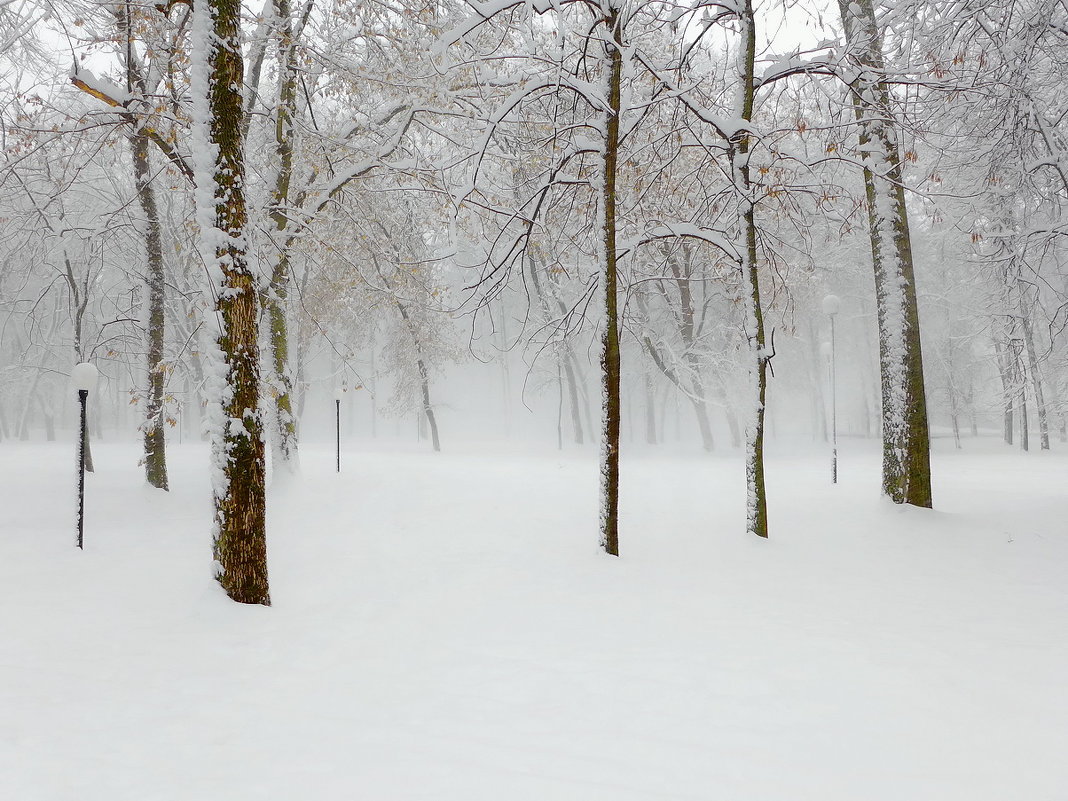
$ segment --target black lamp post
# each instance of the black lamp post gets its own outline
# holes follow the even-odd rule
[[[74,366],[71,375],[72,383],[78,392],[80,408],[80,419],[77,456],[79,476],[78,493],[78,522],[77,547],[83,550],[84,530],[84,491],[85,459],[85,443],[87,435],[87,399],[90,392],[96,385],[98,371],[91,363],[83,362]]]
[[[840,309],[840,299],[835,295],[831,294],[824,297],[822,303],[823,311],[829,316],[831,325],[830,356],[832,407],[832,483],[837,484],[837,437],[836,414],[836,353],[835,330],[835,318]]]
[[[336,456],[337,472],[340,473],[341,457],[340,419],[340,404],[344,394],[344,388],[337,388],[335,391],[336,417]]]

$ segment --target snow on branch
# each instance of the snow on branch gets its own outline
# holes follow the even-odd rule
[[[734,261],[741,261],[742,251],[737,242],[716,229],[708,228],[685,222],[664,223],[651,229],[641,236],[620,242],[618,252],[621,258],[647,244],[666,239],[689,238],[714,246]]]
[[[75,63],[71,72],[71,82],[75,87],[114,108],[122,109],[121,116],[122,122],[131,126],[138,132],[148,137],[189,182],[195,186],[194,172],[183,156],[168,142],[166,138],[144,120],[138,118],[129,108],[131,103],[142,98],[132,95],[107,79],[99,77]]]

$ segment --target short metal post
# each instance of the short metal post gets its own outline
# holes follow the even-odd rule
[[[832,483],[837,484],[837,436],[836,413],[836,349],[835,326],[835,316],[830,314],[831,326],[831,379],[832,401]]]
[[[85,442],[87,431],[87,404],[88,390],[79,388],[80,416],[78,453],[79,485],[78,524],[77,547],[83,550],[84,528],[84,495],[85,473]]]

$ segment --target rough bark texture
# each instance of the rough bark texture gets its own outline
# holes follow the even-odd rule
[[[883,492],[895,502],[930,508],[932,504],[928,426],[912,251],[895,123],[890,111],[890,95],[885,76],[881,37],[877,25],[872,0],[838,0],[851,57],[859,73],[851,88],[859,135],[859,146],[865,165],[864,174],[879,320],[883,435]]]
[[[147,482],[154,487],[167,490],[166,444],[163,415],[165,371],[164,366],[164,320],[165,282],[160,218],[151,179],[148,137],[136,132],[130,137],[137,193],[145,219],[146,277],[148,323],[146,331],[147,373],[148,385],[145,399],[144,444],[144,460]]]
[[[239,36],[240,0],[211,0],[214,11],[212,24],[215,41],[209,55],[210,138],[218,146],[215,171],[215,228],[227,235],[214,255],[223,270],[216,308],[223,324],[218,344],[225,363],[225,380],[228,391],[223,407],[225,430],[212,446],[225,474],[226,493],[215,497],[216,536],[214,545],[218,580],[232,600],[244,603],[270,605],[266,552],[265,519],[265,472],[262,424],[259,412],[258,311],[254,280],[246,262],[245,239],[247,216],[244,189],[243,141],[241,136],[243,68]]]
[[[605,135],[600,205],[603,217],[602,221],[605,320],[601,345],[601,374],[603,399],[602,424],[601,501],[600,544],[608,554],[619,556],[618,531],[619,449],[621,400],[620,393],[620,350],[617,303],[616,201],[616,177],[619,142],[619,116],[621,104],[622,63],[619,39],[619,10],[610,6],[604,22],[606,27],[605,42],[608,72],[607,79],[609,108],[604,117]]]

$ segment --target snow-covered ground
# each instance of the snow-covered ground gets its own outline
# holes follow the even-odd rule
[[[273,608],[230,603],[210,578],[207,455],[201,444],[170,448],[172,493],[153,492],[141,484],[135,443],[97,443],[97,473],[88,478],[85,552],[74,549],[73,445],[0,445],[0,799],[19,801],[431,800],[436,801],[985,801],[1068,799],[1068,459],[1062,454],[1018,454],[991,440],[966,441],[963,453],[940,439],[935,460],[936,512],[896,507],[878,498],[878,453],[873,443],[844,443],[839,486],[831,487],[825,455],[773,455],[769,463],[771,541],[745,538],[741,464],[735,457],[625,457],[620,559],[603,556],[596,547],[596,471],[593,453],[509,455],[505,448],[456,454],[347,450],[339,477],[329,448],[304,447],[303,477],[271,495],[269,530]]]

